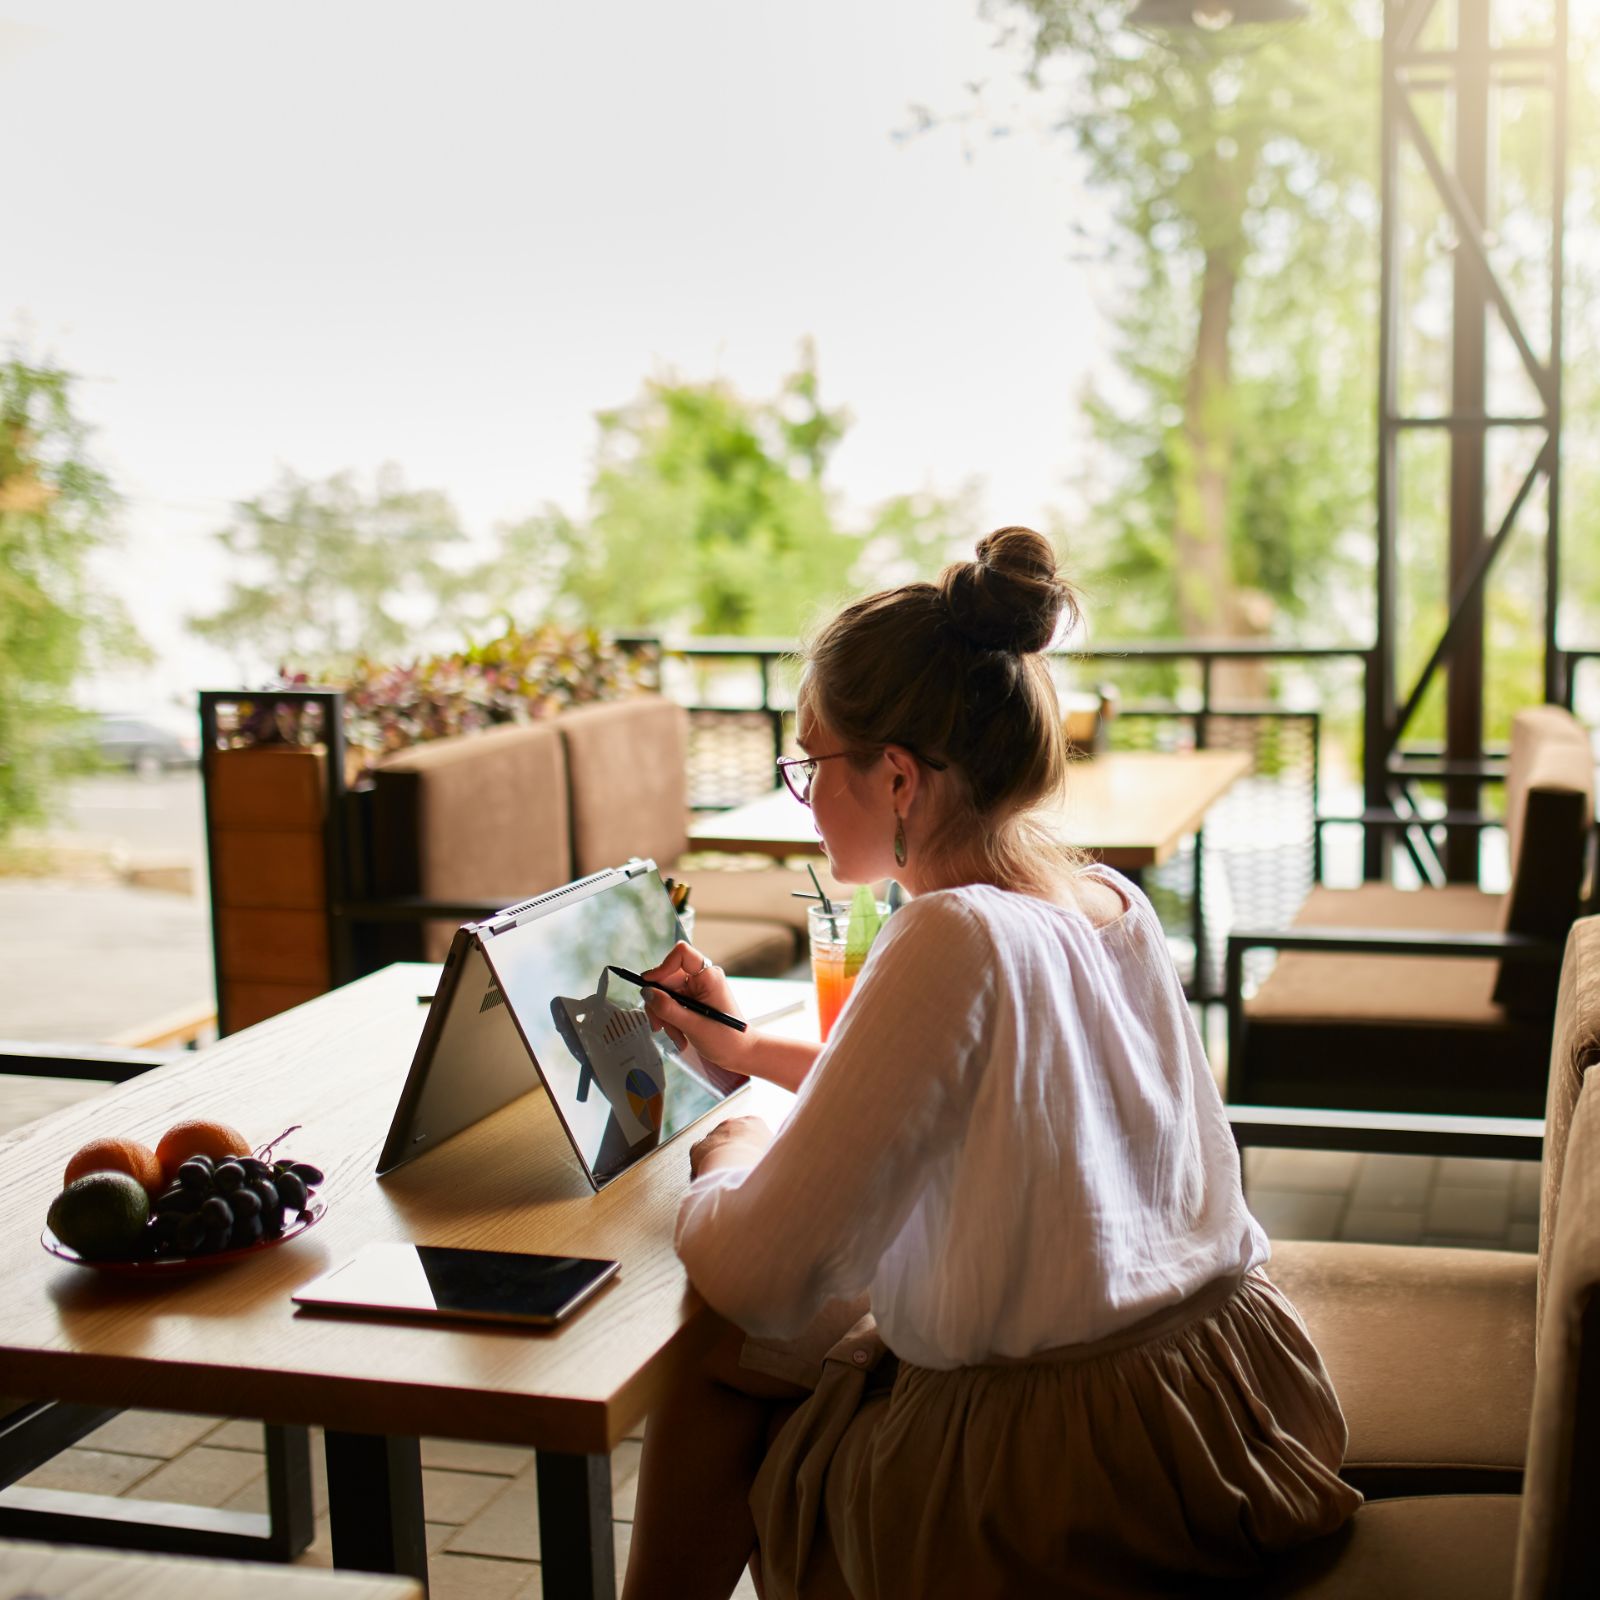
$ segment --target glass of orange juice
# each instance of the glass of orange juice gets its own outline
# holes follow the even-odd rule
[[[807,908],[812,970],[816,987],[820,1035],[825,1042],[851,990],[871,940],[870,932],[864,941],[858,930],[855,949],[850,948],[849,925],[855,908],[842,902],[833,902],[831,911],[817,905]],[[878,922],[888,914],[888,906],[882,902],[874,902]]]

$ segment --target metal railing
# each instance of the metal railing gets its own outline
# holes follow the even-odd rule
[[[1218,704],[1218,681],[1224,665],[1355,664],[1364,673],[1371,651],[1347,647],[1286,646],[1224,641],[1160,642],[1101,645],[1055,657],[1058,675],[1094,679],[1132,668],[1164,681],[1168,694],[1124,703],[1107,728],[1110,749],[1244,749],[1251,755],[1251,770],[1213,808],[1207,823],[1171,860],[1145,874],[1145,885],[1175,943],[1191,996],[1205,1001],[1220,999],[1227,926],[1234,920],[1288,920],[1321,872],[1320,784],[1323,719],[1319,709],[1270,703]],[[724,809],[758,797],[773,787],[773,761],[793,748],[792,644],[781,640],[713,639],[662,640],[653,635],[626,635],[616,641],[626,648],[649,652],[660,674],[655,687],[686,704],[690,719],[689,790],[696,810]],[[1358,718],[1361,684],[1352,684],[1351,718]]]

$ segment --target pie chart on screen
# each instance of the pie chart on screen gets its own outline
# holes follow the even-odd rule
[[[635,1068],[628,1072],[625,1081],[625,1089],[630,1107],[636,1117],[653,1131],[659,1133],[661,1127],[663,1111],[663,1095],[654,1080],[643,1070]]]

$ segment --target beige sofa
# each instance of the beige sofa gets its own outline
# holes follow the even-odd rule
[[[1424,1252],[1395,1247],[1305,1247],[1297,1272],[1286,1271],[1281,1249],[1272,1271],[1298,1300],[1350,1414],[1372,1407],[1367,1442],[1391,1457],[1417,1446],[1434,1465],[1497,1450],[1523,1470],[1513,1492],[1436,1493],[1421,1471],[1395,1497],[1371,1500],[1339,1533],[1292,1553],[1258,1586],[1235,1585],[1227,1592],[1299,1600],[1491,1600],[1561,1600],[1600,1594],[1600,1246],[1600,1072],[1584,1071],[1600,1052],[1600,987],[1593,921],[1576,963],[1570,945],[1558,1026],[1561,1042],[1551,1075],[1537,1308],[1533,1275],[1488,1287],[1467,1252]],[[1336,1292],[1355,1289],[1342,1305],[1339,1337],[1312,1291]],[[1362,1251],[1352,1270],[1334,1267],[1329,1251]],[[1351,1414],[1351,1456],[1363,1449],[1357,1414]],[[1484,1472],[1479,1480],[1491,1490],[1504,1475]],[[1452,1281],[1446,1254],[1459,1258]]]
[[[683,866],[689,817],[686,775],[689,719],[683,707],[652,695],[571,710],[546,722],[504,727],[417,747],[380,761],[373,772],[369,811],[372,888],[375,896],[509,904],[635,856],[652,857],[664,873],[675,873],[691,883],[698,946],[733,974],[779,976],[804,957],[805,902],[792,896],[809,886],[805,873],[783,867]],[[427,959],[442,959],[455,921],[427,923],[419,952]],[[848,893],[823,875],[828,892]]]

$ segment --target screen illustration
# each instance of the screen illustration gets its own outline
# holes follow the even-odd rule
[[[661,963],[679,936],[671,899],[655,872],[647,872],[587,897],[568,901],[487,941],[485,948],[500,988],[542,1071],[552,1099],[592,1179],[599,1186],[719,1104],[739,1082],[719,1082],[692,1049],[679,1052],[665,1033],[651,1032],[640,988],[606,968],[614,963],[641,973]]]
[[[663,1108],[664,1067],[652,1040],[648,1017],[642,1005],[621,1005],[607,998],[610,969],[602,971],[596,992],[583,999],[558,997],[551,1002],[551,1016],[568,1050],[581,1063],[576,1099],[584,1103],[596,1082],[617,1118],[630,1145],[660,1133]]]

